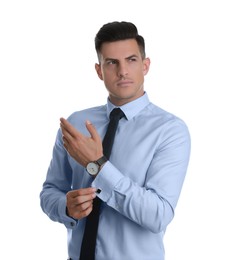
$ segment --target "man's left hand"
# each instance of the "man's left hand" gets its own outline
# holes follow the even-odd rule
[[[95,161],[103,156],[103,152],[102,143],[101,139],[93,124],[89,121],[87,119],[86,123],[86,127],[90,134],[90,137],[84,135],[71,125],[66,119],[62,118],[60,118],[60,123],[61,129],[63,136],[63,143],[65,148],[72,157],[79,163],[85,167],[89,162],[94,161]]]

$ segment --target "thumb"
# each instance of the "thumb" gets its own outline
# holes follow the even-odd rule
[[[97,141],[98,140],[99,142],[100,138],[100,137],[94,125],[88,120],[86,122],[86,127],[89,132],[90,133],[92,138]]]

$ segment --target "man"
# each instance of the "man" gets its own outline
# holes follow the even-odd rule
[[[163,237],[167,226],[173,218],[175,209],[182,187],[188,164],[190,152],[190,137],[187,127],[181,119],[151,103],[144,89],[144,76],[148,73],[150,65],[150,59],[145,57],[145,46],[143,37],[139,35],[137,29],[134,24],[127,22],[113,22],[104,25],[97,34],[95,40],[98,62],[95,66],[98,77],[103,81],[109,94],[107,104],[99,107],[95,107],[74,113],[66,120],[61,118],[60,127],[54,147],[53,155],[40,196],[42,210],[54,221],[62,222],[66,227],[68,232],[68,249],[69,259],[75,260],[80,259],[82,244],[86,222],[93,210],[93,206],[97,199],[101,202],[96,243],[95,260],[164,260],[164,255]],[[124,113],[118,124],[110,157],[106,160],[102,143],[109,121],[109,115],[114,108],[120,108]]]

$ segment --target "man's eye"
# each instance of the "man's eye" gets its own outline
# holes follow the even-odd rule
[[[118,63],[114,60],[111,60],[107,62],[108,65],[112,65]]]

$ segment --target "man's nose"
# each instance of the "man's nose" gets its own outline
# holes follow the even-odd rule
[[[118,77],[123,78],[125,78],[126,77],[128,73],[127,66],[124,64],[119,64],[118,73]]]

